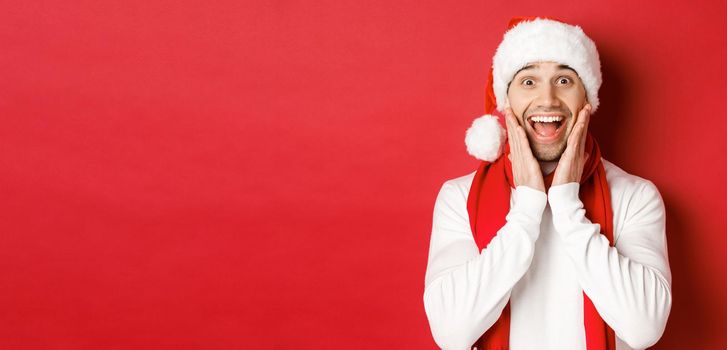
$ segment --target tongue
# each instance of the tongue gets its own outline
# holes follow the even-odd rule
[[[557,123],[551,122],[546,123],[540,122],[535,122],[534,124],[534,128],[536,132],[542,136],[548,137],[553,136],[556,132],[557,127]]]

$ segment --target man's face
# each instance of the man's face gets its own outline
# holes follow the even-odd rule
[[[587,101],[585,89],[577,73],[568,67],[554,62],[532,62],[518,72],[509,85],[507,95],[511,109],[525,131],[535,158],[540,161],[551,161],[558,160],[565,149],[567,140],[575,123],[575,118]]]

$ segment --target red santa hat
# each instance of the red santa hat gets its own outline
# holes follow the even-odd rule
[[[507,133],[498,120],[497,116],[492,115],[495,108],[504,114],[508,85],[518,71],[529,63],[541,61],[551,61],[567,65],[575,70],[585,87],[586,95],[594,114],[599,104],[598,93],[602,80],[599,56],[594,42],[577,26],[541,16],[542,17],[516,17],[511,20],[504,36],[495,53],[489,75],[485,98],[485,115],[475,119],[466,133],[465,140],[468,153],[478,159],[493,162],[502,154]]]

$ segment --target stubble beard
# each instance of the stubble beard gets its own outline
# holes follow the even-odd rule
[[[557,144],[545,145],[540,145],[536,144],[531,140],[529,138],[530,147],[533,152],[533,156],[539,161],[554,161],[559,160],[561,156],[564,152],[566,148],[567,144],[565,139]]]

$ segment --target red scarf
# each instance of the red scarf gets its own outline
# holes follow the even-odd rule
[[[493,162],[483,161],[476,172],[468,197],[467,207],[473,235],[480,252],[506,223],[505,218],[510,208],[511,188],[515,188],[512,172],[512,166],[508,157],[510,145],[506,143],[503,154]],[[586,212],[586,216],[591,222],[600,224],[602,232],[613,246],[613,218],[610,194],[599,147],[589,131],[584,149],[589,155],[585,165],[580,183],[579,198],[583,202]],[[588,350],[615,350],[615,333],[602,319],[589,298],[584,294],[584,325]],[[509,350],[510,306],[509,300],[500,317],[493,326],[484,333],[473,346],[481,350]],[[546,191],[551,187],[554,171],[544,177]]]

